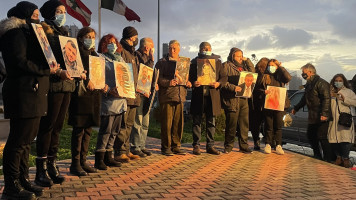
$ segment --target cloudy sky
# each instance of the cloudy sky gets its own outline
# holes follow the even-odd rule
[[[176,38],[181,44],[181,55],[193,58],[197,55],[199,43],[205,41],[211,42],[214,53],[220,55],[225,62],[231,47],[237,47],[243,50],[246,57],[251,57],[254,53],[258,59],[264,57],[275,58],[281,61],[284,66],[294,74],[300,75],[300,67],[309,62],[313,63],[317,68],[317,73],[328,81],[337,73],[344,73],[348,79],[352,78],[356,71],[356,27],[355,23],[356,15],[356,0],[221,0],[160,0],[160,43],[167,42]],[[158,27],[158,0],[123,0],[126,5],[137,13],[141,18],[142,22],[129,22],[122,16],[102,8],[102,34],[112,33],[121,38],[122,29],[127,26],[135,26],[139,33],[139,37],[152,37],[157,45]],[[98,31],[98,2],[94,0],[81,0],[93,12],[91,26]],[[19,1],[0,0],[1,4],[0,11],[0,19],[5,18],[7,11]],[[69,16],[66,25],[74,24],[81,27],[81,23]],[[45,1],[41,0],[29,0],[41,7]]]

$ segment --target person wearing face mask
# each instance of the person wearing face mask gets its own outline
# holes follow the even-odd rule
[[[255,72],[254,66],[252,62],[247,58],[243,56],[243,51],[237,48],[232,48],[226,62],[223,65],[227,72],[228,79],[226,84],[222,86],[221,91],[222,102],[222,106],[225,111],[226,121],[225,137],[224,148],[224,153],[229,153],[232,151],[235,137],[237,132],[240,151],[244,153],[249,153],[253,152],[249,149],[248,142],[249,120],[249,111],[248,98],[244,97],[237,97],[235,96],[237,92],[241,92],[242,88],[238,86],[238,82],[240,77],[240,71],[246,71]]]
[[[271,153],[271,146],[274,139],[276,143],[276,153],[280,155],[284,154],[282,147],[282,132],[283,120],[284,112],[282,111],[268,109],[264,109],[263,113],[265,117],[265,123],[266,145],[264,151],[267,155]],[[267,86],[283,87],[291,80],[291,76],[285,68],[281,66],[281,64],[277,59],[272,59],[267,62],[267,67],[264,73],[264,78],[261,82],[265,95],[272,93],[273,91],[267,90]],[[289,100],[287,96],[285,101],[286,101],[285,106]]]
[[[8,18],[0,21],[0,50],[2,54],[7,74],[7,77],[3,85],[4,118],[10,119],[10,131],[3,153],[3,170],[5,187],[2,193],[2,199],[37,199],[36,196],[41,196],[43,192],[43,188],[32,185],[29,179],[29,156],[31,148],[31,143],[37,135],[41,118],[47,114],[47,96],[49,88],[49,75],[55,73],[58,68],[57,63],[50,69],[35,33],[31,26],[31,23],[39,23],[39,12],[38,8],[35,4],[25,1],[21,1],[14,7],[9,10],[7,14]]]
[[[192,130],[193,136],[193,154],[197,155],[201,154],[200,148],[201,130],[202,115],[205,113],[206,119],[206,143],[207,141],[206,150],[207,153],[219,156],[220,152],[214,148],[215,121],[215,117],[220,115],[221,111],[220,94],[220,88],[226,83],[227,79],[227,74],[225,68],[223,68],[221,60],[219,55],[212,54],[212,49],[210,43],[206,42],[202,42],[199,46],[199,51],[198,56],[191,61],[189,76],[189,80],[193,85],[190,113],[192,114],[193,124]],[[211,82],[208,86],[203,86],[199,84],[201,84],[197,79],[197,59],[214,59],[216,67],[216,73],[215,82]]]
[[[130,136],[134,122],[136,114],[136,108],[140,105],[141,101],[140,94],[136,92],[136,99],[127,98],[127,111],[124,116],[121,126],[121,132],[116,138],[114,146],[115,154],[115,160],[122,162],[127,162],[130,160],[136,160],[140,159],[140,156],[132,154],[130,151]],[[135,91],[137,85],[139,66],[139,62],[135,52],[135,47],[138,43],[138,32],[134,27],[128,26],[123,29],[122,36],[120,43],[123,48],[121,55],[123,59],[126,63],[132,63]]]
[[[48,114],[41,119],[40,127],[36,141],[37,158],[36,159],[36,173],[35,184],[45,187],[49,187],[54,184],[61,184],[65,179],[60,173],[56,164],[58,148],[59,146],[59,134],[63,126],[64,120],[69,106],[71,94],[75,89],[75,82],[70,76],[65,67],[65,63],[62,53],[58,36],[68,36],[68,32],[63,26],[65,19],[64,17],[59,17],[67,14],[64,5],[58,0],[47,0],[40,9],[41,14],[44,20],[41,24],[46,35],[56,60],[60,64],[60,68],[55,74],[50,76],[50,91],[48,95]]]
[[[304,95],[300,101],[300,102],[295,105],[291,113],[294,114],[300,109],[307,105],[308,109],[308,123],[307,134],[309,142],[313,150],[314,157],[318,159],[323,159],[327,161],[331,162],[332,158],[332,154],[331,150],[330,145],[327,140],[328,124],[328,120],[330,120],[330,88],[329,83],[316,74],[316,68],[310,63],[308,63],[301,68],[302,72],[302,76],[307,82],[304,87],[305,91]],[[322,153],[320,149],[319,142],[321,145]]]
[[[131,149],[131,153],[138,156],[143,157],[150,156],[152,153],[145,148],[146,141],[149,125],[149,107],[150,103],[149,99],[151,94],[141,94],[136,98],[141,98],[141,103],[136,109],[136,114],[130,137]],[[140,45],[138,50],[136,51],[136,55],[138,59],[139,63],[141,63],[153,69],[154,61],[154,44],[152,38],[142,38],[140,41]],[[155,90],[154,82],[156,75],[157,71],[155,70],[153,75],[151,87],[151,91]]]
[[[331,143],[333,153],[337,156],[334,164],[342,166],[346,168],[350,168],[351,166],[349,156],[351,144],[354,143],[355,137],[354,122],[352,122],[351,127],[346,127],[342,125],[338,124],[340,113],[341,112],[349,113],[355,116],[356,96],[354,92],[350,88],[350,86],[347,80],[343,74],[336,74],[330,82],[331,100],[331,112],[333,120],[329,122],[328,135],[327,135],[329,143]]]

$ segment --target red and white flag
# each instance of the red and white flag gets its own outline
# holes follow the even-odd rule
[[[104,8],[112,11],[118,14],[125,16],[128,21],[132,21],[135,20],[139,22],[141,22],[140,17],[132,10],[125,5],[122,0],[101,0],[101,8]]]
[[[80,1],[82,0],[60,0],[65,6],[68,14],[70,15],[81,22],[83,26],[89,26],[91,21],[91,16],[92,12]]]

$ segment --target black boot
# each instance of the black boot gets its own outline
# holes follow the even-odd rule
[[[104,157],[106,152],[95,152],[95,166],[94,164],[95,168],[96,168],[100,170],[107,170],[107,167],[105,163],[104,162]]]
[[[254,150],[258,151],[261,150],[260,145],[260,140],[256,140],[255,142],[254,140]]]
[[[54,184],[60,184],[64,182],[65,180],[65,178],[64,177],[60,175],[60,173],[58,169],[58,166],[56,165],[56,161],[55,157],[51,156],[52,157],[48,157],[47,168],[48,166],[48,173]]]
[[[35,194],[34,193],[27,190],[20,184],[20,180],[18,179],[13,179],[11,180],[5,180],[5,186],[2,194],[2,198],[0,199],[17,200],[19,199],[24,200],[35,200],[37,199]]]
[[[21,176],[20,176],[19,180],[22,187],[26,190],[33,193],[38,197],[42,196],[43,194],[44,188],[34,185],[32,185],[28,177],[29,176],[25,176],[23,175]]]
[[[121,163],[114,160],[112,156],[112,151],[107,151],[105,152],[104,161],[105,165],[110,166],[117,167],[121,167],[122,164]]]
[[[48,174],[47,167],[47,158],[36,158],[36,172],[35,183],[40,186],[45,187],[49,187],[53,185],[53,181],[51,179]]]
[[[88,175],[83,169],[80,164],[80,161],[75,159],[72,159],[72,163],[70,167],[70,173],[77,176],[86,176]]]

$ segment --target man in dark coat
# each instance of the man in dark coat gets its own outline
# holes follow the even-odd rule
[[[196,155],[200,155],[201,124],[202,118],[203,113],[205,113],[206,121],[206,138],[207,142],[206,149],[207,153],[218,155],[221,153],[214,148],[215,121],[215,117],[221,113],[220,90],[221,86],[225,84],[227,80],[227,76],[226,71],[223,67],[219,56],[211,53],[211,45],[207,42],[202,42],[199,47],[199,51],[198,56],[191,61],[190,69],[189,74],[189,81],[193,83],[193,87],[190,111],[192,115],[193,121],[193,126],[192,130],[193,134],[193,153]],[[215,65],[216,81],[209,84],[209,86],[203,86],[199,84],[201,84],[197,79],[197,59],[215,59]]]
[[[228,153],[232,151],[235,136],[237,130],[238,134],[238,139],[241,152],[248,153],[252,153],[248,146],[248,144],[249,118],[248,119],[249,111],[248,98],[242,97],[236,97],[236,93],[242,91],[242,88],[238,86],[238,82],[240,77],[240,71],[247,71],[254,72],[255,70],[253,65],[249,58],[243,57],[243,53],[240,49],[236,48],[232,48],[229,55],[227,61],[223,65],[227,72],[228,80],[226,84],[221,88],[222,105],[225,111],[226,121],[225,142],[224,144],[225,148],[224,152]],[[239,130],[236,129],[239,127]]]
[[[301,100],[294,108],[290,113],[294,114],[301,108],[307,105],[308,109],[308,122],[307,135],[312,148],[314,153],[314,157],[319,159],[323,159],[327,161],[331,161],[332,160],[330,143],[328,143],[327,136],[331,105],[330,90],[329,83],[316,74],[316,69],[312,64],[308,63],[302,67],[302,76],[307,82],[305,86],[305,91],[304,95]],[[323,152],[321,152],[319,146],[319,142],[321,143],[321,147]]]
[[[186,97],[187,92],[185,87],[191,87],[190,81],[187,81],[186,85],[178,85],[178,81],[174,78],[176,63],[179,59],[180,45],[177,40],[172,40],[169,44],[169,53],[163,58],[159,60],[156,64],[155,68],[159,69],[159,79],[158,77],[159,92],[158,96],[159,98],[160,108],[162,116],[161,127],[161,152],[163,155],[170,156],[174,154],[179,154],[183,155],[187,153],[181,149],[180,149],[184,123],[183,108]]]
[[[50,70],[38,40],[30,23],[39,23],[39,11],[36,5],[29,2],[21,1],[7,13],[9,18],[0,22],[0,46],[4,62],[8,76],[3,85],[3,95],[5,118],[10,119],[10,132],[3,153],[3,169],[5,186],[2,195],[2,199],[35,199],[43,193],[43,188],[33,186],[29,180],[29,165],[28,165],[31,143],[36,136],[38,131],[41,117],[47,115],[47,96],[49,88],[49,75],[59,68],[57,64]]]

